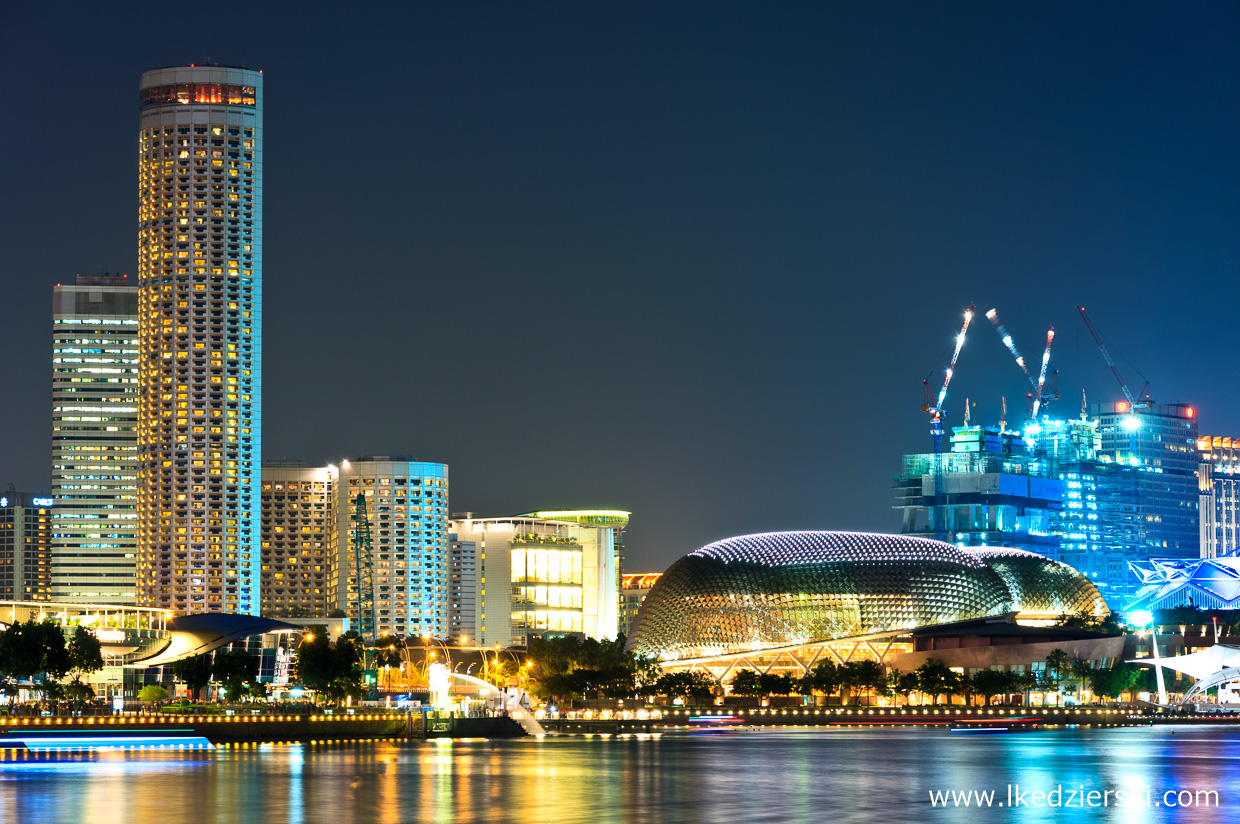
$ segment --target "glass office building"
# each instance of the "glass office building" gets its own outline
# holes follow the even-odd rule
[[[1122,522],[1128,527],[1118,541],[1131,548],[1131,558],[1195,558],[1200,556],[1199,496],[1197,443],[1198,437],[1197,409],[1185,404],[1162,404],[1120,401],[1114,404],[1093,406],[1101,442],[1099,460],[1130,466],[1137,469],[1131,519]]]
[[[123,605],[136,604],[137,444],[139,389],[139,326],[137,285],[124,276],[78,277],[73,284],[55,286],[53,299],[52,406],[52,493],[51,592],[53,600]]]

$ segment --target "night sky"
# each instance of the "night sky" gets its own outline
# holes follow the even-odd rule
[[[118,269],[136,279],[138,78],[145,69],[195,62],[242,64],[265,71],[263,457],[324,463],[371,452],[450,463],[452,509],[492,516],[555,507],[630,509],[629,569],[658,569],[707,541],[747,532],[795,528],[897,530],[890,479],[905,452],[931,450],[921,381],[938,384],[966,305],[996,306],[1029,362],[1039,360],[1047,326],[1055,325],[1061,414],[1076,413],[1082,385],[1094,402],[1121,396],[1073,305],[1085,304],[1135,392],[1148,377],[1154,400],[1198,404],[1203,432],[1240,436],[1236,277],[1240,250],[1240,6],[1233,3],[507,3],[324,4],[215,4],[14,4],[0,19],[2,241],[0,486],[46,491],[50,482],[50,315],[53,284]],[[1028,383],[980,314],[963,352],[946,409],[957,426],[967,397],[976,403],[974,422],[994,423],[1005,394],[1019,422]]]

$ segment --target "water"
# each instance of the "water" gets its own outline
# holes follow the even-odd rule
[[[1240,727],[1145,727],[1055,730],[1003,736],[950,736],[942,729],[771,729],[714,736],[555,737],[534,739],[304,745],[289,744],[223,748],[213,753],[117,753],[0,760],[0,822],[126,822],[130,824],[178,824],[202,822],[330,822],[336,824],[403,822],[709,822],[721,824],[756,822],[1031,822],[1088,821],[1158,822],[1234,820],[1240,799]],[[1136,802],[1120,808],[1006,806],[1009,783],[1026,791],[1062,789],[1105,792],[1125,789]],[[932,808],[930,790],[994,790],[1004,808]],[[1152,806],[1166,790],[1218,791],[1220,806],[1207,809]]]

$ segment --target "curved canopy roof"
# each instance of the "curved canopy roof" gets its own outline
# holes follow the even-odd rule
[[[201,613],[180,616],[169,620],[166,625],[169,636],[169,643],[161,649],[154,650],[150,657],[131,662],[126,666],[137,667],[160,666],[211,651],[232,642],[257,634],[302,632],[304,628],[257,616],[228,613]]]

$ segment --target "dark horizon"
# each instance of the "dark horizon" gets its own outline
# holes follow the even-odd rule
[[[50,304],[53,285],[107,270],[136,276],[138,79],[145,70],[211,58],[265,70],[263,458],[320,464],[365,454],[405,454],[451,466],[451,510],[494,516],[565,507],[632,510],[628,571],[659,571],[691,549],[730,535],[786,529],[898,530],[890,479],[905,453],[931,451],[921,381],[938,386],[966,305],[978,307],[947,402],[949,428],[972,401],[974,423],[996,423],[1005,396],[1011,421],[1022,420],[1028,383],[981,313],[994,305],[1030,365],[1039,361],[1047,327],[1056,327],[1057,416],[1075,415],[1083,387],[1092,403],[1123,397],[1074,307],[1084,304],[1134,393],[1148,378],[1153,399],[1197,406],[1203,433],[1240,436],[1240,386],[1230,378],[1237,349],[1227,315],[1240,249],[1238,8],[1222,3],[1174,9],[1150,3],[1022,7],[820,4],[594,8],[554,2],[537,6],[408,7],[376,17],[306,6],[298,16],[254,8],[244,36],[184,32],[194,18],[83,6],[69,18],[34,5],[9,11],[0,54],[14,126],[1,134],[8,197],[0,208],[9,258],[0,321],[7,360],[0,487],[46,492],[50,479]]]

